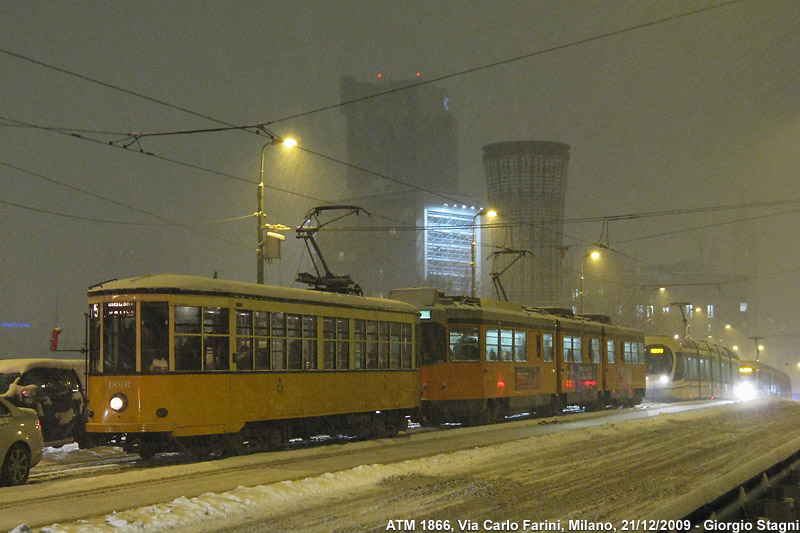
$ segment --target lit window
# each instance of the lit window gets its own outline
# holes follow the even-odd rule
[[[707,315],[709,318],[713,318],[714,316],[714,305],[712,304],[708,304],[707,307]]]
[[[741,302],[740,305],[740,312],[746,312],[748,308],[748,304],[745,302]]]

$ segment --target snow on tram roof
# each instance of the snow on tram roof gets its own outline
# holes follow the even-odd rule
[[[293,300],[313,303],[362,307],[376,307],[388,310],[417,313],[418,309],[412,305],[397,301],[378,298],[334,293],[307,289],[275,286],[179,274],[153,274],[132,278],[108,281],[90,287],[88,291],[89,296],[122,292],[170,292],[229,295],[234,297],[238,295],[249,298],[259,298]]]

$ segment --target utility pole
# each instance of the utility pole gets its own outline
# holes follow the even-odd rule
[[[267,131],[271,139],[261,147],[261,157],[260,176],[257,191],[257,196],[258,210],[255,215],[257,220],[257,284],[264,284],[264,268],[265,256],[264,231],[265,227],[264,222],[264,174],[265,150],[269,145],[283,144],[289,147],[296,146],[297,142],[293,139],[284,139]]]
[[[760,359],[760,352],[763,348],[764,347],[760,344],[760,340],[762,340],[762,337],[759,337],[755,336],[753,337],[749,337],[754,340],[756,348],[756,361],[757,363]]]

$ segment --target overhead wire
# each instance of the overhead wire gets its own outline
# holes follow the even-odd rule
[[[0,166],[8,168],[81,193],[86,194],[94,198],[102,200],[116,206],[125,208],[154,218],[160,220],[166,224],[184,228],[198,233],[234,244],[239,245],[243,244],[171,219],[157,214],[128,205],[92,192],[54,179],[43,175],[0,160]],[[88,217],[75,216],[13,203],[6,201],[2,201],[2,203],[16,207],[43,213],[64,217],[98,222],[128,225],[156,225],[151,223],[136,223],[128,221],[115,221],[105,220]]]
[[[553,52],[638,30],[725,7],[746,0],[730,0],[730,1],[669,16],[605,33],[524,54],[451,73],[358,98],[349,100],[269,121],[264,121],[254,125],[241,126],[158,99],[140,93],[123,87],[100,80],[0,47],[0,53],[69,75],[108,88],[177,110],[227,126],[223,128],[142,134],[137,134],[131,138],[137,140],[145,136],[198,133],[211,131],[240,130],[258,134],[251,130],[271,124],[305,116],[380,97],[453,78],[531,58]],[[376,172],[306,149],[307,152],[370,174],[442,197],[439,193],[415,186]]]
[[[108,144],[126,149],[144,137],[190,134],[238,130],[259,134],[256,130],[267,125],[324,111],[399,92],[488,69],[603,39],[695,15],[745,1],[746,0],[733,0],[723,3],[677,14],[640,24],[543,49],[414,83],[380,92],[269,121],[247,126],[236,125],[196,111],[145,95],[135,91],[88,76],[0,47],[0,53],[22,60],[111,89],[227,126],[226,127],[139,134],[118,134],[132,143],[126,146],[120,146],[117,141]],[[308,153],[368,174],[453,201],[457,201],[440,193],[402,181],[306,148],[299,148]],[[252,183],[251,181],[231,174],[210,169],[162,156],[140,149],[138,152],[158,159],[211,173],[219,176]],[[91,130],[73,130],[39,126],[15,121],[16,125],[41,128],[58,133],[67,134],[96,142],[103,142],[80,135],[82,133],[99,133]],[[293,194],[325,203],[331,203],[324,200],[272,186],[266,187],[284,193]],[[519,221],[518,225],[529,225],[530,223]],[[624,219],[639,215],[624,215]],[[607,220],[623,218],[602,217]]]

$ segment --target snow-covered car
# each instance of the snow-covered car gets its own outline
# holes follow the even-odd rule
[[[37,464],[42,458],[43,439],[38,416],[34,410],[27,408],[19,408],[6,400],[0,399],[0,455],[3,459],[0,471],[0,485],[22,485],[27,481],[31,468]]]
[[[0,396],[18,407],[32,408],[37,414],[41,423],[43,438],[46,446],[57,446],[73,442],[83,443],[85,435],[85,388],[82,383],[85,365],[83,360],[33,358],[0,360]]]

